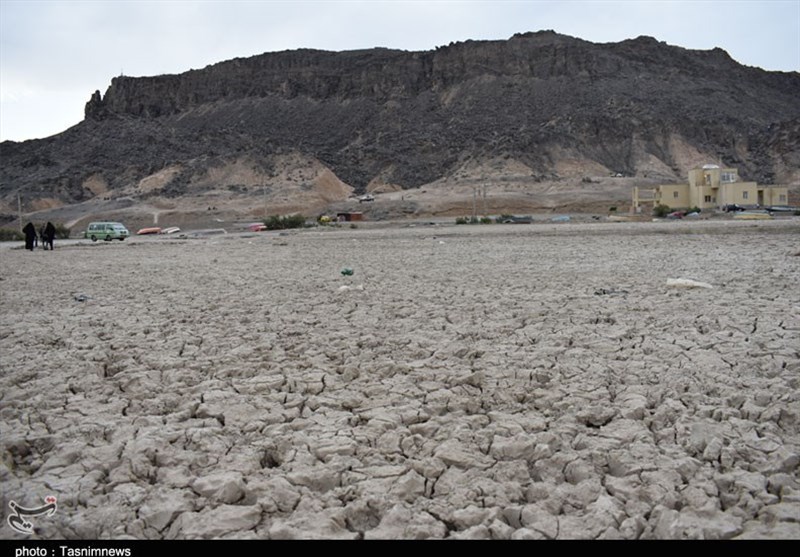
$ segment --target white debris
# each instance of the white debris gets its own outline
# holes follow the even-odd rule
[[[361,291],[365,290],[363,284],[360,284],[356,286],[343,285],[338,288],[339,293],[340,292],[345,292],[353,290],[356,291]]]
[[[693,280],[689,279],[677,278],[679,279],[667,279],[666,284],[669,287],[697,288],[702,288],[711,289],[714,287],[712,285],[707,283]]]

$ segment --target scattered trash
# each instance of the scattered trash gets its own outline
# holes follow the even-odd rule
[[[346,267],[341,270],[341,274],[344,276],[351,276],[354,274],[354,270],[352,268]]]
[[[628,291],[626,290],[612,288],[610,289],[602,288],[594,291],[594,295],[611,295],[628,294]]]
[[[445,242],[441,240],[439,242],[440,246],[441,245],[445,244]]]
[[[669,287],[697,288],[713,289],[712,285],[707,283],[693,280],[689,279],[684,279],[681,278],[677,279],[667,279],[666,284]]]
[[[83,294],[76,294],[78,295],[74,295],[74,300],[78,302],[84,302],[90,299],[91,298],[87,295]]]

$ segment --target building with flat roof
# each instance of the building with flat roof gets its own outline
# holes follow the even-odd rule
[[[673,210],[694,208],[705,209],[721,209],[728,205],[737,205],[748,207],[784,206],[788,204],[788,186],[760,186],[755,182],[746,182],[740,181],[737,168],[725,168],[712,164],[708,164],[701,167],[690,170],[688,174],[688,184],[667,184],[658,186],[652,190],[652,196],[642,196],[639,188],[634,188],[632,210],[639,213],[642,202],[653,203],[653,207],[663,204]]]

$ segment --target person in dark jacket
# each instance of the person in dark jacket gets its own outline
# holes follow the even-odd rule
[[[28,222],[23,229],[23,232],[25,236],[25,249],[31,250],[32,252],[36,244],[37,234],[35,226],[30,222]]]
[[[54,225],[50,222],[47,223],[42,234],[42,239],[43,247],[46,251],[48,249],[53,250],[53,244],[56,232]]]

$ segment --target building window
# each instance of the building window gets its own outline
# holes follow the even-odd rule
[[[705,177],[705,181],[706,185],[711,185],[711,176],[710,174],[706,174]]]
[[[678,191],[674,191],[673,194],[673,198],[676,199],[679,197],[679,193]]]
[[[784,194],[780,194],[779,197],[779,201],[782,202],[786,202],[786,195]]]
[[[736,181],[736,173],[732,172],[725,172],[721,173],[721,182],[724,183],[732,183]]]
[[[704,202],[709,203],[711,202],[711,197],[710,195],[706,195],[705,197],[704,195]]]
[[[748,193],[750,192],[744,191],[742,193],[742,198],[746,200],[747,198],[748,200]]]

